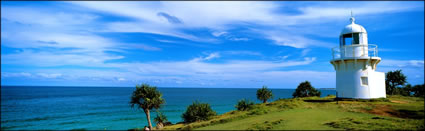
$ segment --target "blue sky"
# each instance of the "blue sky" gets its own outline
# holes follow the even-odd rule
[[[100,86],[125,86],[132,87],[139,83],[147,83],[162,87],[219,87],[258,88],[264,85],[274,88],[295,88],[301,82],[309,80],[315,88],[335,88],[335,72],[329,61],[332,57],[331,48],[339,45],[338,40],[339,34],[343,27],[349,23],[350,11],[353,11],[357,23],[365,27],[368,33],[369,44],[377,44],[382,62],[378,64],[378,71],[385,72],[398,69],[402,69],[411,84],[424,84],[424,2],[374,2],[370,1],[356,2],[304,2],[281,1],[258,2],[237,1],[229,2],[170,1],[160,2],[124,2],[84,1],[72,2],[68,1],[52,2],[7,2],[1,1],[1,85]]]

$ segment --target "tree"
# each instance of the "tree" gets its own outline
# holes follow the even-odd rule
[[[394,95],[395,91],[396,93],[396,88],[401,86],[405,84],[406,82],[406,77],[402,72],[402,70],[397,70],[393,71],[390,71],[386,73],[386,77],[385,81],[386,85],[386,93],[389,94]]]
[[[238,109],[236,110],[243,111],[248,110],[253,108],[254,102],[244,99],[243,99],[239,101],[238,102],[236,106],[234,106]]]
[[[412,91],[414,92],[414,96],[417,97],[425,97],[424,91],[425,87],[425,85],[423,84],[419,85],[416,85],[412,87]]]
[[[168,121],[167,117],[163,114],[162,113],[162,112],[157,111],[157,115],[154,119],[154,120],[157,125],[157,127],[156,125],[157,129],[161,129],[164,125],[164,123]]]
[[[157,87],[148,85],[149,84],[144,84],[140,85],[136,85],[136,90],[133,91],[133,95],[132,93],[130,104],[133,109],[136,105],[138,109],[143,109],[147,118],[149,126],[149,129],[153,130],[150,118],[150,110],[154,109],[158,109],[162,106],[161,105],[165,103],[165,101],[162,97],[162,95],[157,89]]]
[[[294,99],[295,98],[298,97],[302,97],[319,96],[320,98],[321,92],[317,90],[313,87],[311,85],[309,81],[305,81],[305,82],[300,83],[297,88],[293,94]]]
[[[197,101],[195,101],[190,105],[188,106],[186,111],[182,114],[182,119],[183,117],[184,122],[188,123],[191,122],[207,120],[211,119],[212,117],[216,115],[216,112],[212,110],[212,109],[208,103],[201,103]]]
[[[267,88],[267,86],[263,86],[262,88],[257,90],[257,94],[255,95],[257,95],[257,99],[258,99],[264,102],[262,103],[266,103],[267,101],[268,100],[273,98],[273,96],[272,91]]]

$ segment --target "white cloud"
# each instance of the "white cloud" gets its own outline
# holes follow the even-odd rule
[[[243,51],[235,50],[233,51],[222,51],[220,52],[224,54],[235,55],[250,55],[259,56],[260,56],[264,55],[259,52],[251,51]]]
[[[289,83],[294,84],[300,81],[301,77],[295,77],[296,73],[304,72],[311,73],[315,71],[277,71],[281,68],[296,66],[307,65],[315,61],[315,58],[306,58],[301,61],[259,61],[237,60],[233,60],[222,63],[212,63],[204,61],[195,61],[191,60],[185,61],[153,62],[139,63],[105,63],[101,65],[104,67],[108,67],[108,70],[87,69],[57,69],[56,68],[31,70],[38,76],[44,78],[60,78],[67,81],[80,81],[84,82],[88,81],[97,82],[103,82],[107,81],[112,82],[124,82],[121,84],[132,86],[141,82],[155,83],[160,86],[171,86],[177,83],[183,83],[187,86],[197,86],[201,85],[208,86],[225,86],[234,85],[236,86],[241,83],[248,83],[259,84],[250,80],[263,81],[264,84],[276,85],[276,82],[280,84],[285,83]],[[2,77],[18,76],[22,76],[24,74],[14,73],[8,73],[2,72]],[[303,77],[302,80],[306,79],[316,81],[324,78],[312,76],[310,77]],[[215,57],[214,53],[202,58],[211,58]],[[30,72],[25,77],[34,79]]]
[[[95,21],[99,16],[91,14],[78,12],[80,13],[72,13],[60,11],[51,12],[51,11],[39,8],[23,7],[16,7],[2,6],[1,11],[2,9],[1,17],[4,19],[23,24],[31,24],[44,26],[49,27],[59,27],[66,28],[66,26],[78,25],[82,25],[91,22]]]
[[[126,81],[126,79],[124,78],[117,78],[118,81]]]
[[[402,73],[406,75],[407,77],[407,81],[411,84],[423,84],[424,82],[424,60],[397,60],[387,59],[383,59],[378,65],[377,70],[383,72],[385,72],[397,70],[402,70]]]
[[[69,53],[47,52],[46,51],[40,52],[36,52],[29,50],[23,50],[25,51],[19,53],[13,54],[3,54],[1,60],[2,64],[28,65],[39,66],[54,66],[73,65],[93,67],[101,67],[105,61],[124,58],[124,56],[114,56],[105,54],[100,52],[96,53],[95,52],[83,53]]]
[[[288,58],[289,56],[290,55],[287,55],[283,56],[278,57],[282,60],[284,60]]]
[[[135,22],[113,22],[111,23],[107,23],[104,32],[138,32],[156,34],[170,36],[194,41],[213,42],[214,40],[215,39],[207,38],[202,38],[192,35],[180,32],[177,30],[170,27],[167,27],[158,23]]]
[[[14,77],[30,77],[33,75],[31,73],[25,72],[16,73],[6,72],[1,72],[1,78]]]
[[[286,32],[275,32],[267,31],[269,32],[264,32],[264,35],[268,38],[274,41],[276,45],[293,47],[296,48],[301,48],[320,47],[324,47],[329,48],[333,46],[333,44],[325,42],[315,40],[304,37],[298,35],[285,33]]]
[[[219,37],[225,34],[226,34],[228,33],[223,31],[221,32],[213,32],[212,35],[216,37]]]
[[[307,55],[311,50],[312,49],[304,49],[301,53],[301,57],[303,57]]]
[[[246,41],[250,40],[249,38],[239,37],[236,36],[230,33],[222,31],[221,32],[219,31],[215,31],[217,32],[213,32],[212,35],[216,37],[223,37],[228,40],[235,41]]]
[[[229,38],[229,40],[236,41],[247,41],[251,39],[247,38]]]
[[[280,62],[267,61],[233,60],[227,61],[224,63],[207,63],[199,60],[195,60],[176,62],[160,62],[140,63],[136,63],[120,64],[116,66],[121,66],[121,68],[137,68],[139,73],[147,74],[170,75],[185,75],[208,74],[216,74],[231,75],[243,73],[258,72],[269,70],[275,70],[286,67],[304,65],[310,64],[316,60],[316,58],[311,58],[307,57],[302,61],[278,61]],[[209,56],[214,56],[213,54]]]
[[[260,28],[258,32],[254,29],[254,34],[263,34],[266,38],[274,41],[278,45],[295,47],[296,48],[306,48],[311,45],[315,46],[324,47],[330,46],[325,43],[304,36],[304,34],[309,34],[321,36],[325,34],[337,34],[338,30],[329,31],[326,27],[324,32],[333,32],[331,33],[313,33],[307,30],[299,31],[290,35],[280,35],[280,33],[287,32],[293,32],[293,29],[288,29],[287,27],[303,25],[308,25],[321,26],[316,24],[326,23],[344,20],[347,21],[351,10],[357,15],[366,15],[395,12],[417,10],[421,10],[423,6],[405,2],[339,2],[335,4],[331,4],[326,2],[312,2],[308,5],[299,5],[289,8],[293,3],[285,2],[241,2],[237,1],[225,2],[202,1],[202,2],[193,1],[187,2],[103,2],[84,2],[80,1],[71,3],[94,10],[137,19],[133,21],[108,23],[107,31],[124,32],[143,32],[163,35],[167,35],[195,41],[214,42],[214,38],[202,38],[182,32],[181,29],[194,29],[205,28],[213,30],[219,30],[212,33],[213,36],[218,37],[225,35],[230,35],[228,31],[232,25],[238,24],[255,25],[263,26],[269,28]],[[166,15],[185,22],[181,24],[176,24],[170,23],[168,19],[158,16],[158,13],[166,13]],[[232,36],[227,40],[238,41],[246,41],[250,38]],[[292,14],[285,11],[279,12],[282,8],[288,8],[289,10],[301,12],[300,13]],[[278,32],[279,35],[270,35],[269,31]]]
[[[204,57],[194,58],[196,59],[190,60],[195,62],[200,61],[205,61],[203,60],[207,61],[215,58],[219,58],[220,56],[221,55],[217,52],[213,52],[215,53],[210,53],[208,56]]]
[[[298,48],[302,48],[301,57],[305,56],[309,51],[309,47],[331,47],[333,44],[317,40],[307,35],[320,36],[339,33],[339,29],[329,29],[321,24],[344,20],[348,22],[349,11],[353,9],[355,16],[361,16],[413,10],[423,10],[423,5],[400,2],[359,2],[355,4],[348,2],[338,2],[337,6],[323,2],[306,5],[296,6],[289,8],[298,13],[289,13],[281,8],[287,8],[289,2],[241,2],[237,1],[229,2],[137,2],[87,2],[79,1],[77,2],[64,2],[80,5],[77,13],[71,13],[66,11],[56,12],[48,9],[34,8],[21,8],[9,7],[2,5],[2,46],[17,48],[24,48],[22,51],[10,54],[2,54],[1,64],[8,64],[40,66],[61,66],[66,65],[90,67],[104,67],[111,70],[60,69],[42,70],[33,70],[29,72],[14,73],[2,72],[2,78],[15,76],[91,80],[124,81],[128,82],[153,81],[159,83],[174,83],[178,81],[184,83],[196,83],[210,85],[222,81],[229,80],[233,83],[243,83],[251,80],[265,83],[298,83],[302,79],[324,82],[333,77],[333,73],[303,70],[293,71],[279,71],[286,67],[307,65],[316,61],[316,57],[306,57],[302,60],[295,61],[287,59],[288,55],[283,56],[279,61],[255,60],[224,60],[217,62],[213,60],[226,55],[251,55],[262,56],[260,52],[244,51],[224,51],[211,53],[191,60],[183,61],[173,61],[129,62],[115,63],[107,61],[122,59],[127,56],[105,53],[109,51],[122,52],[136,48],[151,51],[158,51],[162,49],[141,43],[124,43],[94,34],[108,32],[139,32],[156,34],[203,42],[216,42],[217,36],[233,41],[245,41],[259,37],[271,40],[277,45]],[[418,67],[423,70],[424,60],[384,60],[380,65],[388,67]],[[103,21],[103,15],[93,15],[99,12],[126,18],[119,21]],[[213,30],[211,38],[192,33],[186,33],[199,29]],[[253,37],[240,36],[232,31],[237,26],[249,28],[235,29],[249,32]],[[168,40],[159,40],[157,41],[170,43],[175,42]],[[3,43],[3,39],[14,41]],[[42,50],[45,48],[54,48],[54,50]],[[310,26],[307,28],[298,28],[302,26]],[[313,30],[309,27],[318,27]],[[70,48],[73,50],[61,50]]]
[[[208,60],[215,58],[219,58],[220,57],[219,53],[211,53],[211,54],[203,59]]]
[[[36,75],[44,78],[57,78],[62,76],[63,75],[59,73],[49,74],[43,73],[39,73]]]
[[[7,64],[16,64],[14,65],[27,64],[37,66],[49,66],[76,65],[93,67],[100,66],[106,61],[120,59],[124,58],[124,56],[110,53],[109,51],[122,53],[128,50],[135,50],[158,51],[162,49],[141,43],[122,43],[106,37],[94,34],[97,32],[92,30],[100,25],[98,20],[99,16],[89,12],[90,13],[66,9],[56,12],[49,8],[22,7],[12,6],[2,6],[2,25],[6,28],[2,28],[2,46],[17,48],[21,48],[22,51],[12,53],[2,54],[2,63]]]
[[[157,41],[165,43],[178,43],[176,41],[166,40],[162,39],[158,39]]]
[[[386,60],[382,60],[382,62],[378,64],[381,66],[398,67],[417,67],[421,68],[420,67],[424,68],[424,60],[398,60],[384,59]]]

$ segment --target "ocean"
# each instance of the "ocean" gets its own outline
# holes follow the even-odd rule
[[[119,129],[124,130],[136,128],[142,128],[147,125],[147,120],[143,111],[135,108],[131,108],[129,103],[132,92],[135,88],[125,87],[70,87],[14,86],[1,86],[1,129],[34,130],[48,129],[51,130],[69,130],[73,129],[102,130],[106,129],[111,130]],[[182,121],[181,115],[194,100],[209,103],[213,109],[219,114],[235,110],[235,105],[238,100],[245,98],[260,103],[256,98],[256,89],[240,88],[164,88],[158,87],[159,91],[163,94],[163,98],[166,100],[166,104],[159,110],[165,114],[170,122],[175,123]],[[291,98],[295,89],[271,89],[274,96],[273,100],[281,98]],[[320,90],[322,93],[322,97],[330,94],[335,95],[335,90]],[[153,123],[153,119],[157,114],[152,110],[151,117]]]

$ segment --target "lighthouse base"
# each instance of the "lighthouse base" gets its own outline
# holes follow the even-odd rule
[[[347,71],[337,71],[336,74],[336,85],[337,97],[340,98],[344,98],[365,99],[382,98],[386,98],[385,83],[385,74],[382,72],[375,72],[374,70],[368,69],[367,70]]]

